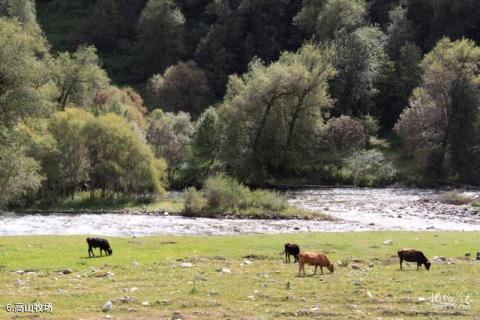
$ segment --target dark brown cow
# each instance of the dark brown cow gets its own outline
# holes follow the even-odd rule
[[[293,255],[294,257],[294,262],[296,263],[298,260],[298,254],[300,253],[300,249],[298,245],[293,243],[286,243],[284,246],[284,251],[279,254],[285,254],[285,263],[290,263],[290,255]]]
[[[100,248],[100,253],[102,256],[102,249],[106,254],[111,255],[113,251],[110,246],[108,240],[100,238],[87,238],[86,240],[89,246],[88,251],[89,257],[94,256],[93,248]]]
[[[412,262],[416,262],[417,264],[417,270],[419,270],[419,267],[423,264],[428,272],[429,268],[430,269],[431,264],[429,261],[421,251],[418,251],[414,249],[408,248],[403,248],[398,251],[398,255],[400,260],[400,269],[403,269],[402,265],[403,261]]]

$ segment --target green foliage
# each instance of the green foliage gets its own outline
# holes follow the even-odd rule
[[[435,174],[444,178],[479,184],[478,164],[480,159],[478,105],[480,49],[474,44],[480,40],[477,19],[480,7],[475,1],[422,0],[414,1],[315,0],[253,1],[102,0],[96,1],[54,0],[37,2],[42,31],[37,22],[35,2],[31,0],[0,0],[0,125],[8,131],[5,147],[25,170],[33,182],[36,173],[45,176],[39,197],[74,195],[78,189],[85,188],[111,196],[115,193],[142,193],[161,189],[167,178],[162,174],[167,164],[153,157],[164,158],[169,165],[169,181],[175,188],[201,184],[207,177],[219,172],[225,172],[251,185],[261,185],[276,177],[301,181],[306,177],[318,176],[322,182],[347,181],[342,161],[366,146],[367,135],[384,134],[394,125],[403,141],[403,152],[416,164],[401,173],[410,179]],[[146,94],[148,105],[161,108],[147,116],[142,97],[125,83]],[[37,184],[33,183],[18,194],[35,198]],[[117,84],[112,86],[103,65]],[[204,109],[217,101],[223,99],[216,108]],[[32,158],[42,170],[36,171]]]
[[[156,109],[150,114],[146,137],[156,156],[165,159],[169,166],[170,172],[181,167],[187,156],[187,151],[192,140],[195,128],[194,124],[191,120],[189,114],[182,112],[176,114],[172,113],[164,113],[161,109]]]
[[[56,182],[54,187],[63,194],[73,196],[80,183],[88,180],[89,169],[88,164],[88,153],[86,147],[86,137],[83,131],[86,124],[94,118],[92,115],[79,109],[68,109],[64,112],[59,112],[54,114],[49,120],[48,127],[48,131],[56,143],[52,161],[55,165],[54,170],[50,170],[46,172],[50,183]],[[52,157],[52,152],[47,156]],[[48,161],[46,158],[43,163]]]
[[[185,22],[185,18],[173,0],[149,0],[142,12],[138,24],[138,44],[136,49],[136,53],[140,62],[136,71],[140,79],[144,79],[155,73],[163,72],[169,66],[173,64],[177,61],[182,50],[183,26]]]
[[[185,216],[195,216],[205,211],[207,207],[207,201],[201,192],[197,191],[197,189],[193,187],[186,188],[184,211],[183,212]]]
[[[134,90],[130,87],[126,87],[121,89],[114,86],[109,86],[108,88],[98,91],[93,104],[90,108],[93,113],[98,114],[114,113],[124,118],[138,135],[143,138],[147,125],[147,121],[145,117],[146,109],[144,105],[142,97]]]
[[[162,193],[165,182],[166,163],[162,160],[156,159],[150,149],[132,129],[122,117],[109,113],[95,117],[90,113],[76,108],[68,108],[64,111],[55,113],[48,120],[35,123],[24,123],[19,126],[19,136],[23,137],[26,145],[28,154],[38,161],[46,178],[42,186],[42,201],[50,201],[69,196],[73,198],[78,190],[88,188],[93,199],[98,190],[101,197],[115,197],[115,193],[128,196],[149,193]]]
[[[361,149],[366,146],[368,139],[366,130],[360,121],[353,119],[348,116],[342,116],[338,118],[333,118],[328,121],[327,124],[323,130],[321,136],[327,150],[330,155],[335,161]]]
[[[450,122],[450,129],[452,133],[449,135],[450,153],[450,160],[452,168],[459,176],[462,181],[467,181],[475,184],[480,182],[480,173],[479,168],[480,160],[479,156],[480,120],[479,110],[480,102],[480,93],[477,87],[465,81],[460,81],[452,90],[452,95],[451,99],[452,107],[452,112]]]
[[[210,167],[215,160],[219,151],[221,130],[219,121],[220,120],[216,111],[212,106],[203,112],[197,123],[197,130],[196,130],[192,146],[195,157],[209,163]]]
[[[201,215],[209,216],[233,214],[249,214],[253,215],[258,214],[270,214],[274,213],[279,214],[288,210],[289,206],[286,197],[275,192],[263,190],[251,190],[247,187],[239,183],[233,178],[222,175],[215,175],[206,180],[202,191],[198,191],[194,188],[188,188],[185,203],[185,213],[188,215],[203,216]]]
[[[422,155],[424,168],[431,168],[436,175],[443,175],[448,167],[446,160],[451,142],[458,144],[454,136],[458,133],[464,134],[463,139],[472,134],[472,123],[465,122],[460,125],[457,121],[460,112],[471,115],[475,118],[476,111],[478,107],[475,101],[480,81],[480,75],[477,67],[480,61],[480,48],[471,41],[464,39],[453,42],[446,38],[439,41],[435,48],[425,56],[421,64],[423,73],[421,84],[414,92],[410,100],[410,107],[403,112],[395,128],[404,141],[405,150],[411,155]],[[456,146],[452,149],[457,160],[465,150],[459,150]]]
[[[242,74],[246,72],[250,62],[256,57],[268,64],[276,60],[281,53],[286,50],[296,51],[308,37],[303,37],[291,22],[300,8],[301,2],[296,0],[274,1],[224,1],[208,1],[205,12],[207,28],[201,25],[206,30],[204,35],[196,45],[193,58],[205,72],[214,96],[220,99],[224,96],[229,74]]]
[[[175,112],[184,111],[196,117],[200,115],[203,110],[207,107],[210,99],[210,92],[204,71],[197,66],[192,60],[186,63],[181,62],[176,65],[168,67],[165,71],[163,75],[156,74],[149,79],[147,87],[150,105],[157,107],[161,107],[166,111]]]
[[[17,19],[21,24],[25,32],[34,34],[38,36],[41,34],[41,29],[37,22],[35,0],[0,0],[0,16],[5,16]]]
[[[89,164],[91,180],[90,187],[92,194],[97,189],[101,189],[103,197],[108,189],[115,192],[124,192],[128,194],[151,192],[162,193],[163,189],[165,164],[161,161],[156,159],[148,146],[143,143],[137,135],[131,130],[123,119],[113,114],[106,114],[95,118],[86,124],[83,131],[86,138],[86,146],[89,156]]]
[[[347,115],[360,116],[370,113],[376,113],[376,107],[373,99],[379,92],[378,84],[382,82],[384,76],[388,74],[392,66],[386,51],[386,36],[379,27],[367,25],[366,3],[362,0],[328,0],[324,1],[304,1],[304,5],[300,13],[296,16],[295,21],[302,28],[313,33],[314,40],[321,45],[327,42],[332,42],[335,46],[334,64],[339,74],[330,82],[330,92],[335,101],[335,106],[332,111],[333,116]]]
[[[332,102],[327,90],[328,82],[336,73],[331,63],[333,50],[329,47],[320,50],[311,44],[306,44],[296,53],[286,52],[280,57],[279,61],[266,66],[257,60],[252,61],[248,72],[241,77],[234,76],[230,78],[224,103],[219,112],[222,125],[224,129],[221,151],[221,157],[233,174],[247,181],[261,181],[266,171],[272,171],[281,169],[294,170],[311,159],[314,144],[323,120],[322,111],[330,107]]]
[[[54,73],[53,78],[58,88],[59,93],[57,98],[58,104],[62,110],[69,104],[84,108],[91,106],[98,92],[102,89],[106,89],[109,84],[109,79],[105,71],[99,65],[99,59],[96,53],[96,48],[89,46],[80,46],[74,53],[64,52],[60,54],[55,60]]]
[[[16,138],[14,133],[4,127],[0,126],[0,210],[13,202],[22,200],[22,197],[33,194],[40,188],[43,177],[41,173],[39,164],[32,158],[26,155],[25,150],[20,141]]]
[[[359,27],[365,25],[366,19],[366,4],[364,0],[326,0],[319,4],[316,3],[320,1],[304,1],[304,6],[299,14],[295,18],[295,22],[306,30],[312,32],[316,40],[321,42],[335,39],[338,33],[348,33],[352,32]]]
[[[378,132],[380,128],[379,126],[379,122],[376,118],[369,114],[368,114],[364,116],[360,119],[362,125],[365,129],[367,134],[373,136],[375,136]]]
[[[379,87],[381,91],[376,100],[379,110],[380,119],[386,129],[393,127],[402,111],[406,106],[414,88],[419,85],[421,78],[421,73],[420,64],[422,57],[422,53],[418,47],[410,43],[407,43],[400,48],[399,58],[394,61],[395,66],[393,72],[389,73],[385,82],[381,83]]]
[[[478,1],[466,0],[457,1],[441,0],[419,0],[415,1],[411,0],[408,3],[408,11],[407,16],[414,26],[415,30],[415,43],[426,51],[430,51],[442,37],[447,37],[453,40],[457,40],[466,37],[478,43],[480,40],[480,25],[477,18],[480,13],[480,4]]]
[[[389,11],[389,18],[390,22],[387,28],[388,42],[388,49],[390,56],[397,60],[399,57],[401,48],[407,43],[411,43],[413,40],[413,36],[414,36],[412,23],[408,19],[407,15],[408,9],[401,4]]]
[[[51,112],[53,97],[55,93],[55,88],[50,80],[49,59],[49,55],[43,38],[25,31],[22,27],[16,20],[0,17],[0,123],[6,125],[10,126],[23,117],[45,115]]]
[[[190,151],[187,156],[186,163],[181,169],[179,173],[179,177],[185,185],[194,184],[202,184],[206,178],[213,173],[222,171],[223,167],[219,158],[219,154],[221,145],[222,133],[220,119],[214,107],[210,107],[204,111],[196,123],[196,129],[190,144]]]
[[[462,194],[455,190],[451,191],[449,191],[444,193],[439,196],[439,201],[443,203],[457,205],[464,205],[469,204],[473,202],[473,198],[469,196]]]
[[[356,186],[369,186],[388,185],[395,181],[398,174],[398,172],[389,161],[387,161],[381,152],[376,150],[368,150],[364,151],[361,151],[351,156],[345,160],[345,164],[341,173],[344,179],[351,182]]]
[[[338,76],[331,82],[331,89],[332,95],[336,100],[335,107],[332,112],[335,116],[344,115],[360,116],[369,113],[377,113],[374,98],[379,92],[378,85],[391,70],[392,64],[385,50],[386,40],[386,36],[379,27],[367,26],[356,29],[352,32],[344,32],[339,34],[335,39],[336,52],[334,64],[338,71]]]

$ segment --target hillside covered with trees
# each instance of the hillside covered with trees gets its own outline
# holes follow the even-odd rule
[[[282,182],[371,186],[387,185],[397,182],[419,185],[447,182],[480,185],[480,2],[475,0],[72,0],[0,0],[0,207],[48,203],[74,196],[79,191],[88,192],[92,198],[124,196],[137,197],[162,193],[165,189],[201,186],[207,178],[218,174],[232,177],[246,185],[260,187]]]

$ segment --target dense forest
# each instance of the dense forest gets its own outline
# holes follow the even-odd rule
[[[206,178],[219,173],[230,176],[247,185],[258,187],[281,183],[349,184],[364,186],[388,185],[397,182],[419,185],[453,182],[480,185],[480,46],[480,2],[474,0],[95,0],[0,0],[0,207],[48,203],[74,196],[79,191],[89,192],[92,198],[160,194],[166,189],[202,185]]]

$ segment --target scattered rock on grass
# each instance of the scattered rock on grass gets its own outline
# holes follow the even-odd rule
[[[436,262],[445,262],[447,260],[446,257],[442,256],[434,256],[432,260]]]
[[[110,301],[108,301],[103,305],[102,310],[103,312],[107,312],[111,310],[112,308],[112,302]]]
[[[352,283],[352,285],[357,286],[361,286],[361,282],[357,280],[353,280]]]
[[[421,304],[425,302],[426,300],[427,299],[423,297],[419,297],[417,300],[417,304]]]
[[[144,306],[148,306],[149,304],[149,302],[147,301],[143,301],[142,304]]]
[[[123,303],[128,303],[134,300],[132,298],[127,296],[124,296],[120,298],[119,301]]]
[[[351,264],[351,268],[355,270],[359,270],[360,268],[361,267],[357,264],[353,263]]]
[[[67,274],[71,274],[73,271],[70,269],[66,269],[61,272],[66,275]]]
[[[23,270],[16,270],[15,273],[19,275],[22,275],[26,272]]]
[[[184,318],[182,314],[180,312],[176,311],[172,314],[171,320],[183,320]]]
[[[221,271],[223,273],[231,273],[231,270],[228,268],[222,268]]]
[[[393,245],[393,240],[389,239],[384,241],[384,245]]]
[[[192,263],[184,262],[185,263],[181,263],[180,266],[182,268],[191,268],[193,266]]]

